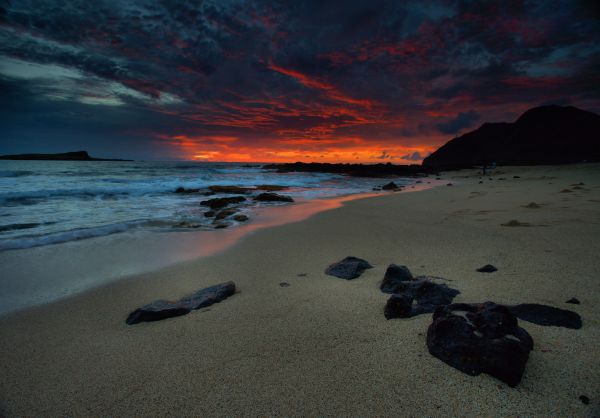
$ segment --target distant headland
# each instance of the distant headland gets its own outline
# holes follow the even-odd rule
[[[0,156],[0,160],[34,160],[57,161],[132,161],[134,160],[118,159],[111,159],[95,158],[90,156],[87,151],[75,151],[77,152],[72,152],[49,154],[29,154],[7,155]]]

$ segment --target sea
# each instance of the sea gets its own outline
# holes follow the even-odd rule
[[[297,202],[331,198],[368,192],[388,180],[352,177],[325,173],[279,173],[274,170],[265,170],[258,164],[186,162],[91,161],[0,161],[0,252],[48,245],[134,231],[190,231],[184,225],[193,225],[195,229],[213,229],[212,220],[203,215],[209,209],[199,203],[208,198],[202,192],[189,194],[175,193],[176,188],[204,189],[212,185],[227,185],[249,187],[268,184],[288,187],[279,193],[290,196]],[[251,197],[239,207],[241,212],[252,218],[254,212],[266,205],[279,205],[283,203],[268,203],[254,204]],[[408,179],[393,179],[399,186],[409,183]],[[230,229],[237,226],[234,221],[229,221]]]

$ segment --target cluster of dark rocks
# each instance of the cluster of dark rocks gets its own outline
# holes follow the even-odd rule
[[[426,343],[430,353],[447,364],[469,375],[476,375],[486,373],[514,387],[521,381],[530,352],[533,348],[533,340],[527,331],[519,326],[518,319],[544,326],[557,326],[575,329],[581,328],[582,324],[581,317],[575,312],[545,305],[528,303],[513,305],[503,305],[488,301],[483,303],[453,303],[453,299],[461,292],[438,281],[446,279],[430,276],[414,276],[406,266],[390,264],[379,287],[381,291],[391,295],[384,306],[384,316],[388,319],[399,318],[409,318],[426,313],[433,313],[432,322],[428,328]],[[348,257],[329,266],[325,271],[326,274],[349,280],[357,278],[367,269],[373,267],[367,261],[356,257]],[[497,268],[491,265],[486,265],[476,271],[487,273],[496,272]],[[579,303],[578,299],[573,298],[565,303]]]
[[[290,203],[294,201],[292,197],[275,193],[275,191],[287,190],[288,186],[272,185],[258,185],[254,187],[244,187],[225,185],[212,185],[205,189],[184,188],[180,187],[175,190],[175,193],[182,194],[200,194],[206,196],[210,196],[218,194],[226,194],[235,196],[216,197],[204,200],[200,202],[200,206],[205,206],[210,209],[203,214],[205,218],[212,218],[211,226],[217,229],[230,227],[232,220],[239,223],[249,221],[248,216],[239,213],[241,207],[236,205],[245,204],[250,199],[255,202],[281,202]],[[176,228],[199,228],[203,226],[201,222],[194,222],[182,221],[175,225]],[[247,196],[254,192],[261,192],[253,196]]]

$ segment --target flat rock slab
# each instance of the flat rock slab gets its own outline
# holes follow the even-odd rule
[[[487,373],[513,387],[520,383],[533,343],[532,337],[523,329],[519,327],[517,319],[506,306],[498,305],[492,302],[486,302],[482,304],[452,304],[438,307],[433,314],[433,321],[427,332],[427,346],[430,353],[452,367],[472,376]]]
[[[388,301],[384,310],[385,318],[411,317],[426,313],[432,313],[439,306],[451,304],[455,296],[461,292],[444,284],[438,284],[426,278],[418,277],[411,281],[404,281],[397,284],[394,289],[394,293]],[[410,299],[410,311],[407,313],[404,304]],[[402,306],[396,298],[402,297],[404,302]],[[393,312],[396,307],[400,308],[398,312]]]
[[[150,322],[178,316],[184,315],[192,311],[218,303],[227,298],[235,293],[236,287],[234,282],[230,281],[200,290],[175,302],[163,300],[158,300],[135,310],[127,317],[126,322],[129,326],[135,324],[142,322]]]
[[[360,276],[365,270],[373,267],[367,261],[353,256],[349,256],[338,262],[332,264],[325,270],[325,274],[348,280],[354,279]]]
[[[510,311],[518,318],[525,321],[544,326],[557,326],[575,329],[580,329],[582,326],[582,321],[580,315],[572,311],[561,309],[546,305],[538,304],[520,304],[509,307]]]

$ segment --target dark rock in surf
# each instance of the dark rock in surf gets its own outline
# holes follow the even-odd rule
[[[373,267],[366,261],[362,259],[355,257],[349,256],[338,262],[330,265],[325,271],[326,274],[329,275],[348,280],[354,279],[360,276],[365,270]]]
[[[215,198],[200,202],[201,205],[209,207],[214,210],[223,208],[231,204],[235,204],[243,202],[247,199],[238,195],[234,197]]]
[[[400,187],[393,182],[390,182],[382,186],[381,187],[382,190],[396,190]]]
[[[438,307],[433,314],[433,321],[427,332],[427,345],[430,353],[447,364],[467,374],[475,376],[485,372],[513,387],[517,385],[521,380],[529,354],[533,347],[533,341],[530,335],[524,329],[519,327],[517,319],[507,307],[490,302],[486,302],[482,304],[454,304]]]
[[[178,187],[175,191],[175,193],[181,194],[185,194],[198,193],[199,191],[199,189],[191,189],[193,188],[188,189],[183,187]]]
[[[221,220],[233,215],[238,212],[238,209],[234,208],[226,208],[228,209],[224,209],[217,213],[215,217],[215,220]]]
[[[233,186],[226,186],[215,185],[207,187],[209,190],[214,193],[237,194],[245,194],[249,193],[252,189],[243,187]]]
[[[230,281],[209,287],[198,291],[189,296],[183,298],[178,301],[174,302],[163,300],[158,300],[135,310],[127,317],[126,322],[129,326],[135,324],[142,322],[150,322],[178,316],[184,315],[194,310],[209,306],[215,303],[218,303],[234,294],[236,289],[234,282]]]
[[[562,309],[540,304],[518,304],[520,305],[509,306],[510,311],[517,317],[522,320],[544,326],[557,326],[575,329],[580,329],[582,326],[582,321],[580,315],[572,311]]]
[[[270,202],[293,202],[294,200],[290,196],[280,195],[280,194],[265,192],[267,193],[262,193],[253,198],[255,201]]]
[[[234,220],[237,222],[245,222],[249,220],[248,216],[241,214],[234,216],[233,219]]]

